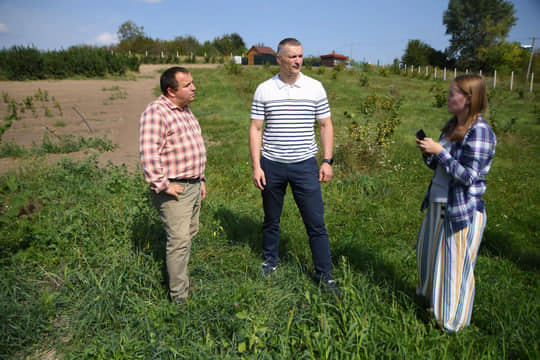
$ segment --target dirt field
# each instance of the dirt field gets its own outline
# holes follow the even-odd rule
[[[156,98],[153,90],[159,83],[159,69],[166,69],[170,65],[141,65],[140,73],[136,74],[136,80],[62,80],[17,82],[0,81],[0,93],[10,99],[14,99],[20,104],[28,97],[34,97],[35,111],[27,109],[24,113],[18,112],[22,119],[13,121],[12,127],[3,134],[2,142],[13,141],[20,146],[31,146],[33,141],[40,145],[45,131],[53,138],[69,134],[80,136],[105,137],[119,146],[112,152],[102,153],[99,157],[104,164],[110,161],[116,165],[125,165],[131,171],[136,170],[138,162],[139,117],[147,104]],[[28,167],[30,162],[18,159],[0,158],[0,171],[14,170],[23,166]],[[80,159],[89,156],[85,151],[65,155],[50,155],[48,161],[57,161],[62,156],[69,156],[75,159]],[[8,114],[8,105],[1,98],[0,115],[2,119]],[[47,93],[47,101],[35,99],[35,95]],[[197,66],[214,67],[218,65],[187,65],[187,69]]]

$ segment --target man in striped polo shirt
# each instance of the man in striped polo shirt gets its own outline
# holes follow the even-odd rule
[[[276,270],[278,259],[280,235],[280,221],[286,189],[290,183],[294,198],[302,216],[309,239],[315,270],[315,280],[328,291],[337,292],[336,284],[332,276],[331,255],[328,236],[324,220],[324,211],[320,183],[331,181],[332,174],[333,129],[330,110],[325,90],[320,82],[302,74],[303,52],[301,43],[297,39],[288,38],[280,41],[277,52],[277,60],[280,65],[280,73],[259,85],[255,92],[251,110],[251,123],[249,133],[249,145],[252,162],[254,184],[262,193],[264,211],[263,234],[263,254],[265,261],[262,266],[263,274],[268,275]],[[319,125],[324,160],[319,170],[315,156],[318,149],[315,137],[314,126],[316,120]]]
[[[160,78],[161,96],[147,106],[140,119],[140,159],[145,178],[150,185],[152,200],[160,216],[167,234],[166,259],[169,281],[169,292],[172,300],[182,302],[187,299],[189,290],[188,267],[192,239],[198,231],[201,202],[206,197],[206,190],[204,174],[206,162],[206,151],[199,122],[188,107],[195,97],[195,88],[191,74],[184,67],[172,67],[165,71]]]

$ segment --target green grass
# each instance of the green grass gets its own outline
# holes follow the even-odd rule
[[[445,108],[434,107],[433,82],[394,75],[382,77],[372,73],[340,73],[335,81],[330,72],[305,71],[323,82],[330,98],[337,145],[348,142],[346,111],[354,113],[372,92],[401,98],[400,123],[387,146],[363,157],[355,167],[336,158],[333,182],[323,185],[325,216],[331,240],[335,273],[343,295],[338,299],[320,292],[311,280],[312,262],[304,228],[291,194],[286,197],[282,221],[281,261],[276,274],[268,279],[260,279],[262,206],[259,192],[252,185],[247,140],[252,92],[257,84],[278,70],[274,67],[241,68],[240,74],[230,74],[225,68],[192,70],[198,91],[192,109],[201,122],[208,150],[208,196],[203,205],[200,231],[193,244],[190,266],[192,283],[199,288],[184,307],[168,302],[162,225],[150,201],[148,189],[140,173],[130,174],[123,167],[101,166],[95,157],[77,163],[67,159],[48,167],[33,159],[17,172],[0,176],[0,331],[0,358],[30,358],[52,353],[61,358],[124,359],[237,359],[539,359],[540,349],[537,337],[540,332],[540,235],[537,224],[540,213],[539,123],[535,117],[535,99],[505,92],[503,102],[495,108],[497,122],[517,118],[511,129],[499,126],[497,154],[489,177],[486,197],[488,221],[476,268],[476,298],[471,325],[451,337],[439,330],[426,308],[415,299],[416,270],[415,239],[422,217],[418,210],[431,176],[415,147],[414,132],[421,127],[434,138],[448,117]],[[368,76],[369,86],[362,86],[361,76]]]

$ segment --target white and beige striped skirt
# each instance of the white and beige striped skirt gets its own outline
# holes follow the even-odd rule
[[[419,277],[416,291],[418,295],[423,296],[431,306],[431,310],[440,327],[450,332],[455,332],[470,323],[475,291],[474,269],[478,252],[486,222],[486,212],[476,212],[472,222],[467,228],[452,234],[448,220],[444,218],[445,204],[441,203],[431,203],[426,213],[419,232],[417,242],[417,264]]]

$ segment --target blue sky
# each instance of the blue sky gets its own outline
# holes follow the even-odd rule
[[[278,42],[284,37],[295,37],[303,43],[305,57],[309,55],[319,56],[335,51],[359,61],[390,63],[396,58],[401,58],[409,39],[419,39],[438,50],[444,50],[448,46],[449,38],[442,23],[443,12],[447,9],[448,1],[428,0],[324,1],[320,0],[272,1],[242,0],[223,1],[215,0],[107,0],[0,0],[0,48],[9,48],[14,45],[34,46],[42,50],[67,48],[73,45],[88,44],[100,46],[114,43],[119,26],[129,19],[144,28],[144,32],[153,39],[172,40],[178,36],[192,35],[202,43],[225,34],[238,33],[249,48],[254,45],[263,44],[275,49]],[[513,0],[518,22],[512,29],[507,40],[531,45],[531,37],[537,37],[536,48],[540,48],[540,0]]]

